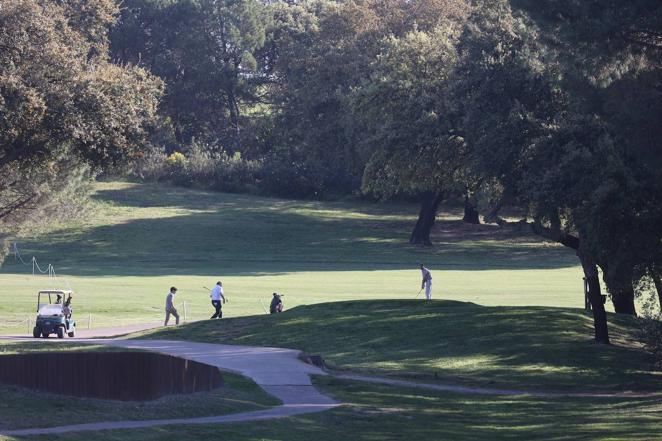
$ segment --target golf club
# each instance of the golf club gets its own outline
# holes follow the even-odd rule
[[[229,301],[227,297],[228,296],[224,296],[225,301],[224,302],[224,303],[228,303]],[[210,291],[212,290],[204,286],[202,288],[208,291]]]
[[[423,288],[421,288],[421,291],[420,289],[415,298],[416,299],[417,299],[419,295],[420,295],[423,290]]]
[[[259,299],[259,301],[265,313],[265,314],[269,314],[268,310],[266,308],[263,303],[261,299]]]

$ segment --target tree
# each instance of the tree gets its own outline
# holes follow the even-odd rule
[[[357,112],[353,98],[357,89],[370,82],[377,59],[383,52],[391,36],[397,39],[412,31],[429,32],[445,19],[465,14],[466,5],[465,1],[445,0],[428,0],[413,2],[402,0],[353,0],[345,2],[326,1],[316,2],[302,2],[278,9],[277,21],[281,25],[274,41],[277,54],[274,66],[275,82],[272,89],[275,119],[274,150],[295,167],[313,169],[320,178],[320,187],[343,192],[356,191],[366,164],[372,154],[371,128],[361,112]]]
[[[600,292],[597,267],[598,257],[591,245],[591,216],[585,216],[585,202],[599,183],[601,154],[612,152],[610,143],[603,140],[599,122],[581,116],[573,117],[567,93],[559,80],[562,66],[541,40],[538,28],[525,17],[515,15],[506,2],[493,2],[489,8],[479,8],[471,18],[460,41],[462,60],[459,64],[453,93],[460,106],[473,172],[485,179],[496,181],[524,207],[533,219],[533,231],[577,251],[588,284],[595,325],[595,341],[609,344],[606,316]]]
[[[604,151],[595,172],[601,174],[582,208],[582,221],[587,227],[591,250],[602,269],[616,312],[635,314],[633,283],[639,267],[654,268],[660,257],[661,232],[658,226],[662,220],[659,203],[662,192],[662,166],[659,155],[659,139],[662,134],[659,121],[662,117],[662,65],[662,39],[657,31],[662,24],[662,5],[658,2],[647,0],[606,4],[598,1],[578,1],[548,2],[543,5],[525,0],[513,0],[513,4],[531,16],[541,28],[542,40],[556,52],[563,69],[563,88],[567,91],[569,110],[576,115],[592,116],[599,122],[588,124],[600,132],[602,137],[592,136],[596,141],[611,143],[612,147]],[[576,127],[575,133],[584,131],[582,127]]]
[[[243,115],[246,108],[260,102],[260,88],[269,81],[263,65],[270,61],[264,59],[263,52],[266,42],[266,31],[270,18],[263,3],[256,0],[184,0],[172,1],[150,0],[127,0],[118,24],[111,32],[111,49],[113,56],[122,62],[143,65],[168,84],[160,110],[172,122],[179,143],[190,143],[194,137],[230,151],[242,151],[242,127],[250,123]]]
[[[125,162],[138,154],[145,143],[150,124],[155,115],[162,84],[143,69],[111,64],[107,56],[107,41],[103,30],[113,22],[117,7],[111,0],[98,0],[94,2],[35,0],[8,0],[0,10],[0,137],[0,221],[4,222],[4,228],[12,228],[25,221],[26,213],[44,206],[66,188],[67,177],[72,178],[81,170],[92,169]]]
[[[652,226],[660,223],[658,166],[645,159],[644,153],[656,149],[649,139],[627,131],[628,124],[607,104],[618,82],[638,80],[636,90],[652,89],[650,75],[660,70],[655,61],[639,57],[639,72],[628,74],[619,66],[620,79],[612,70],[617,62],[638,53],[635,47],[600,53],[602,45],[582,42],[574,29],[567,35],[558,32],[558,25],[552,29],[542,28],[523,15],[513,11],[506,2],[492,2],[490,8],[477,8],[461,41],[464,48],[456,87],[457,101],[462,103],[463,124],[475,174],[488,179],[496,179],[528,209],[535,231],[576,250],[585,272],[594,313],[596,340],[605,343],[609,341],[597,274],[600,266],[617,312],[634,314],[633,279],[636,266],[649,265],[659,253],[661,231]],[[644,121],[649,114],[658,115],[659,105],[646,105],[647,116],[639,115]],[[576,69],[584,60],[590,59],[586,69]],[[628,108],[629,118],[639,113]],[[643,123],[650,131],[655,124]]]
[[[448,101],[448,88],[449,76],[456,62],[455,41],[457,37],[457,28],[450,22],[429,32],[413,31],[400,38],[392,37],[387,39],[382,53],[374,62],[371,79],[362,86],[355,99],[356,113],[361,114],[370,130],[364,148],[371,153],[363,176],[363,190],[382,198],[389,198],[401,193],[421,196],[423,200],[418,220],[411,234],[410,243],[431,244],[430,235],[438,206],[445,197],[456,189],[456,182],[462,174],[464,156],[463,139],[456,129],[453,110]]]

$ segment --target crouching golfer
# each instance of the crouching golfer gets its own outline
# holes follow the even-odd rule
[[[270,306],[270,314],[281,313],[283,310],[283,303],[281,297],[282,296],[275,292],[274,291],[272,300]]]
[[[174,299],[177,291],[177,287],[171,287],[169,292],[166,297],[166,302],[165,309],[166,313],[164,326],[167,326],[171,313],[175,317],[177,326],[179,323],[179,315],[174,305]]]
[[[215,309],[215,313],[211,317],[211,319],[222,318],[222,303],[226,303],[226,298],[224,297],[222,283],[221,281],[218,281],[211,291],[210,296],[211,302]]]
[[[432,278],[430,270],[426,268],[423,264],[420,264],[420,268],[422,273],[422,280],[421,289],[425,289],[426,300],[431,300],[431,294]]]

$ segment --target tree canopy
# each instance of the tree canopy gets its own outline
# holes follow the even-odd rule
[[[84,1],[24,0],[7,0],[0,9],[0,216],[6,226],[20,224],[27,216],[32,217],[62,190],[76,182],[75,177],[87,170],[124,162],[137,155],[148,140],[149,125],[156,115],[158,100],[162,90],[162,82],[142,68],[112,64],[108,57],[107,27],[113,22],[118,10],[117,4],[109,0]]]

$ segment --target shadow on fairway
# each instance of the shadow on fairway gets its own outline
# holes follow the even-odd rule
[[[271,275],[303,271],[358,271],[414,269],[419,260],[433,266],[460,270],[565,268],[577,266],[576,257],[567,249],[540,241],[535,235],[489,225],[470,225],[449,217],[445,211],[435,227],[433,248],[408,245],[407,241],[412,222],[412,206],[288,201],[250,196],[202,192],[164,186],[142,185],[121,190],[103,190],[96,193],[95,198],[119,206],[177,208],[177,215],[168,212],[159,217],[133,219],[122,223],[111,223],[84,230],[65,230],[51,234],[40,241],[22,242],[24,255],[37,255],[40,261],[56,262],[59,273],[90,276],[109,275],[214,275],[221,267],[226,275]],[[25,272],[8,258],[2,272]]]
[[[430,303],[400,300],[336,302],[297,307],[277,316],[256,316],[230,319],[221,324],[213,321],[198,322],[175,329],[148,330],[147,337],[295,348],[310,354],[321,354],[332,367],[387,374],[430,382],[436,381],[511,387],[529,387],[545,390],[662,390],[662,375],[649,371],[652,360],[637,342],[638,327],[635,319],[609,314],[610,330],[614,345],[608,346],[592,343],[592,319],[580,309],[540,307],[485,307],[470,303],[451,301],[434,301]]]

